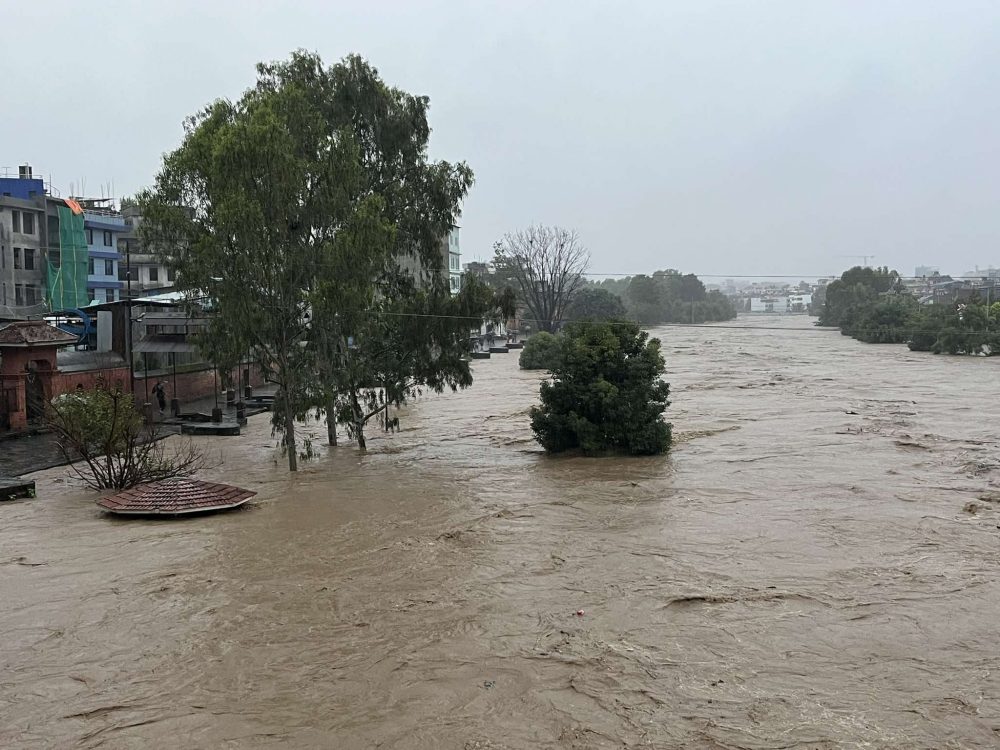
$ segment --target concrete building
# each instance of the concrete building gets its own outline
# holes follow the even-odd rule
[[[122,293],[124,298],[129,288],[133,297],[141,297],[153,292],[164,292],[173,288],[175,280],[175,272],[164,263],[157,254],[144,247],[139,238],[139,229],[143,220],[137,207],[129,205],[122,208],[122,213],[126,226],[126,231],[118,237],[118,250],[122,261],[119,265],[118,280],[123,283]]]
[[[119,279],[119,264],[121,257],[118,248],[118,238],[127,231],[125,220],[121,213],[111,208],[101,207],[110,201],[78,199],[84,207],[84,224],[86,239],[88,263],[86,288],[88,301],[100,303],[118,301],[121,297],[122,283]]]
[[[461,256],[459,240],[459,228],[456,224],[448,234],[446,238],[447,248],[447,261],[448,265],[450,290],[452,294],[458,293],[461,289]]]
[[[751,297],[750,302],[749,312],[754,313],[783,314],[788,312],[788,296],[767,295],[769,296]]]
[[[0,176],[0,319],[21,319],[44,311],[45,287],[46,227],[44,220],[45,200],[44,180],[34,177],[30,165],[21,165],[16,176],[8,175]]]
[[[448,284],[449,291],[454,294],[461,290],[461,256],[459,242],[459,227],[453,226],[451,230],[439,240],[440,258],[440,267],[434,270],[427,268],[420,259],[412,256],[405,256],[398,260],[399,267],[413,276],[418,285],[427,285],[434,274],[443,274]]]

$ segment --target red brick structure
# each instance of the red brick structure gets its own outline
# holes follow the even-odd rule
[[[45,405],[56,395],[63,392],[61,385],[53,382],[58,373],[56,362],[56,352],[59,347],[75,344],[78,338],[42,321],[22,321],[9,324],[0,328],[0,429],[19,430],[27,428],[30,423],[41,420],[44,415]]]

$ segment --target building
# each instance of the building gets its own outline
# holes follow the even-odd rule
[[[458,293],[461,289],[461,256],[459,240],[459,228],[456,224],[446,236],[447,267],[449,271],[449,280],[450,290],[452,294]]]
[[[25,429],[30,423],[42,421],[45,413],[45,405],[56,395],[63,392],[58,384],[58,368],[56,364],[56,352],[59,347],[72,345],[76,338],[42,321],[19,321],[0,327],[0,431]]]
[[[34,177],[30,165],[21,165],[16,176],[6,175],[0,177],[0,319],[21,319],[45,311],[45,257],[47,248],[44,216],[46,191],[43,180]]]
[[[933,276],[939,273],[939,268],[934,266],[917,266],[914,273],[914,277],[919,279],[925,277]]]
[[[787,313],[797,314],[808,313],[812,304],[812,293],[800,293],[791,295],[787,299]]]
[[[131,291],[132,297],[141,297],[153,292],[164,292],[173,288],[175,281],[175,271],[167,266],[158,255],[144,246],[139,237],[139,230],[143,219],[136,205],[126,205],[121,208],[127,230],[118,237],[118,250],[123,262],[119,264],[118,278],[123,284],[123,295]]]
[[[783,296],[767,295],[769,296],[751,297],[750,302],[749,312],[754,313],[784,314],[788,312],[788,296]]]
[[[110,207],[110,199],[77,199],[84,208],[84,225],[88,264],[86,286],[87,300],[91,303],[115,302],[121,298],[122,283],[119,279],[119,265],[121,258],[118,248],[118,238],[127,232],[126,222],[121,213]]]
[[[461,256],[459,242],[459,227],[453,225],[452,229],[439,240],[440,258],[440,267],[432,269],[427,268],[421,258],[410,255],[399,258],[398,263],[399,267],[414,278],[418,286],[427,286],[432,278],[438,278],[440,274],[444,274],[449,291],[453,294],[461,290]]]

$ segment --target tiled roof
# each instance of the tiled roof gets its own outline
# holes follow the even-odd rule
[[[229,485],[184,478],[177,478],[143,484],[109,497],[100,498],[96,503],[107,511],[118,514],[166,514],[170,515],[205,512],[233,508],[243,504],[257,493]]]
[[[42,321],[19,321],[0,327],[0,346],[13,346],[17,347],[62,345],[75,344],[78,338]]]

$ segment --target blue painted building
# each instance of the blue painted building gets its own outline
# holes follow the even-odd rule
[[[118,237],[128,231],[123,217],[116,212],[103,209],[84,208],[84,223],[88,253],[88,267],[87,284],[88,300],[95,302],[111,302],[120,300],[123,282],[119,280],[119,271],[118,266],[122,257],[118,251]]]
[[[29,171],[24,176],[16,178],[10,177],[0,177],[0,197],[16,198],[22,200],[34,200],[45,196],[44,180],[38,178],[34,178]]]

